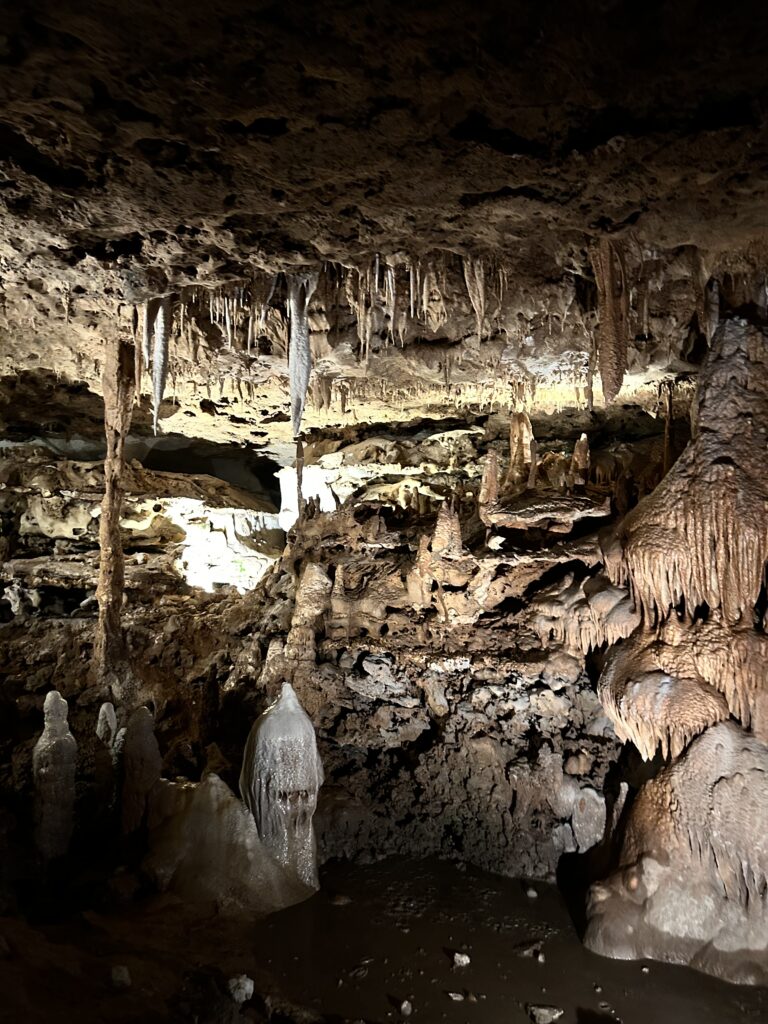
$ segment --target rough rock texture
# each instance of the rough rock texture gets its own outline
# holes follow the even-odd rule
[[[134,659],[140,701],[153,705],[164,776],[197,779],[207,768],[234,787],[246,740],[246,727],[289,680],[314,724],[326,775],[315,820],[321,857],[339,855],[372,859],[392,853],[437,853],[512,874],[553,877],[562,853],[584,852],[602,842],[615,792],[604,784],[620,749],[588,675],[583,644],[571,644],[564,625],[573,618],[572,601],[550,607],[544,645],[532,623],[531,608],[551,590],[573,589],[586,606],[606,590],[599,545],[589,522],[573,516],[570,530],[484,528],[477,517],[477,493],[487,452],[494,452],[504,477],[511,462],[508,418],[498,416],[471,430],[316,439],[305,451],[306,466],[322,471],[332,511],[319,511],[322,499],[310,498],[281,559],[255,589],[241,595],[231,586],[208,594],[170,571],[177,535],[155,511],[143,541],[133,493],[195,493],[213,514],[219,492],[231,503],[226,485],[127,466],[124,538],[128,554],[124,636]],[[6,691],[17,703],[8,755],[23,787],[25,752],[19,740],[54,677],[73,700],[74,735],[92,737],[103,695],[84,689],[69,667],[89,658],[95,609],[80,597],[71,616],[66,595],[83,580],[91,545],[70,532],[54,541],[67,516],[91,522],[88,496],[98,470],[49,454],[23,460],[21,450],[6,459],[8,521],[18,523],[36,501],[35,531],[12,542],[42,545],[34,571],[19,548],[8,564],[9,579],[24,580],[16,611],[6,599]],[[539,462],[555,449],[569,466],[583,427],[538,420]],[[129,551],[145,546],[146,557],[165,567],[164,586],[143,584]],[[583,499],[554,491],[543,471],[527,499],[534,505],[547,493],[564,503]],[[587,487],[604,502],[615,491],[621,472],[615,469]],[[612,601],[627,604],[627,592],[608,586]],[[594,455],[607,454],[595,438]]]
[[[768,747],[731,723],[720,723],[692,743],[685,755],[644,786],[631,809],[621,855],[620,870],[605,883],[592,887],[586,945],[598,953],[624,959],[647,957],[692,965],[737,983],[768,983],[768,917],[765,904],[768,852],[764,823],[767,818]]]
[[[416,12],[329,4],[308,11],[298,4],[243,13],[233,1],[157,12],[142,0],[130,0],[116,13],[98,1],[77,12],[45,0],[9,14],[0,64],[2,139],[0,365],[3,373],[51,371],[99,392],[105,347],[120,336],[144,334],[138,418],[159,430],[271,446],[290,441],[289,282],[319,275],[307,312],[312,364],[304,426],[354,422],[356,410],[372,421],[495,405],[514,410],[523,395],[555,408],[574,402],[593,407],[592,370],[600,366],[609,400],[619,388],[652,406],[658,381],[694,369],[722,301],[736,306],[763,296],[766,189],[762,11],[656,10],[626,26],[625,4],[598,11],[586,3],[511,13],[495,3],[482,12],[464,3]],[[158,316],[167,328],[167,358],[151,361],[157,339]],[[621,363],[610,367],[620,335]]]

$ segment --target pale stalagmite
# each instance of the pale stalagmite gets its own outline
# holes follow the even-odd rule
[[[45,861],[66,854],[72,834],[75,797],[75,783],[77,744],[68,727],[68,703],[55,689],[46,694],[44,705],[44,729],[33,750],[33,774],[35,786],[35,837],[38,850]]]
[[[291,870],[301,882],[313,888],[318,887],[315,838],[312,820],[323,779],[323,768],[317,749],[314,727],[301,706],[291,685],[285,682],[279,699],[266,710],[253,726],[246,745],[240,779],[240,789],[243,799],[253,814],[261,841],[278,862]]]

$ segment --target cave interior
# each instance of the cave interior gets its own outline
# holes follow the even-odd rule
[[[675,0],[543,0],[539,3],[282,3],[22,0],[4,12],[0,46],[0,1007],[8,1022],[361,1024],[657,1021],[721,1024],[768,1019],[768,13],[764,4]]]

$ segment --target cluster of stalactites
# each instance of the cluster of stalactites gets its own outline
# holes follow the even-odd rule
[[[403,344],[408,324],[420,324],[433,334],[438,333],[448,319],[448,278],[450,254],[438,253],[426,258],[375,255],[369,261],[345,273],[345,291],[349,307],[356,320],[362,360],[368,358],[376,320],[376,309],[383,312],[383,331],[390,342]],[[507,285],[507,272],[503,265],[491,267],[488,261],[480,257],[463,257],[461,267],[469,304],[474,314],[477,338],[481,339],[488,334],[490,321],[488,297],[489,281],[493,280],[497,307],[496,314],[500,313]]]
[[[445,298],[447,292],[445,262],[435,259],[427,261],[381,257],[377,254],[368,262],[347,273],[345,279],[345,291],[349,307],[356,320],[361,360],[369,357],[377,309],[383,311],[385,336],[392,344],[397,340],[402,346],[408,321],[421,323],[432,333],[438,332],[448,319]]]
[[[157,435],[160,407],[165,395],[170,363],[170,338],[188,335],[193,320],[207,314],[211,324],[220,330],[225,350],[240,350],[250,356],[259,335],[264,329],[269,306],[275,287],[276,277],[255,278],[249,283],[228,285],[213,289],[201,288],[187,288],[177,295],[168,294],[149,298],[143,304],[140,318],[137,310],[134,317],[135,335],[141,320],[141,337],[136,346],[136,400],[142,392],[142,376],[145,369],[151,377],[153,429]],[[192,347],[196,354],[196,342]]]
[[[657,488],[626,517],[619,532],[624,557],[610,560],[609,570],[615,583],[629,583],[647,622],[665,618],[671,609],[684,603],[688,615],[705,605],[711,610],[720,609],[726,623],[734,624],[751,615],[761,590],[768,551],[768,445],[768,339],[760,330],[734,320],[725,322],[700,377],[697,434]]]
[[[625,674],[611,673],[601,679],[599,694],[604,710],[613,723],[618,738],[623,742],[632,741],[644,760],[651,760],[659,747],[663,757],[677,758],[693,739],[710,726],[729,717],[727,703],[719,693],[698,679],[676,679],[659,670],[643,672],[636,669]]]
[[[573,652],[584,654],[605,644],[613,644],[630,635],[639,625],[639,615],[634,609],[630,595],[625,589],[611,585],[604,576],[584,581],[578,580],[570,573],[564,580],[542,592],[530,604],[529,624],[545,648],[554,642]]]
[[[644,755],[649,757],[672,729],[684,734],[687,742],[708,726],[730,715],[768,741],[768,689],[763,685],[764,666],[768,657],[768,639],[750,627],[731,629],[715,614],[706,622],[685,624],[672,617],[653,633],[638,632],[609,655],[598,685],[599,695],[607,713],[613,720],[619,734],[632,739]],[[652,678],[657,681],[664,677],[664,703],[654,702],[649,695],[654,692],[650,686],[636,687],[637,681]]]

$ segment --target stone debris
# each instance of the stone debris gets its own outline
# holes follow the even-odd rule
[[[129,969],[126,965],[114,965],[111,969],[111,982],[113,987],[118,990],[126,989],[131,987],[132,983],[131,975]]]
[[[233,977],[228,980],[228,989],[235,1003],[241,1005],[252,998],[254,991],[254,980],[244,973]]]
[[[564,1015],[564,1010],[557,1007],[548,1005],[528,1004],[526,1010],[533,1024],[553,1024]]]

